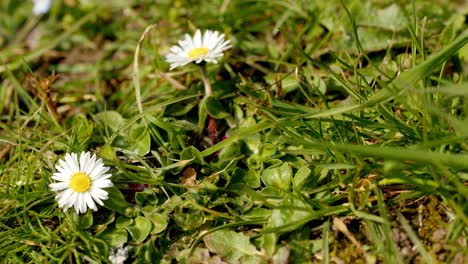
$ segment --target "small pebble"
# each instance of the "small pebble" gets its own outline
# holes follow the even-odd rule
[[[439,242],[443,240],[446,234],[446,230],[442,228],[438,229],[433,233],[432,238],[433,242]]]

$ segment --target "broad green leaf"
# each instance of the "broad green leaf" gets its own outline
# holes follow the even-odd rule
[[[170,122],[169,126],[170,125],[175,131],[197,131],[197,127],[196,124],[193,123],[186,120],[182,120],[170,119],[166,120],[165,118],[164,122]]]
[[[410,41],[409,37],[404,36],[401,34],[395,34],[390,31],[385,31],[380,28],[374,28],[359,28],[358,31],[359,39],[361,43],[363,49],[369,52],[383,50],[387,49],[391,45],[394,47],[400,47],[408,44]]]
[[[241,263],[241,258],[251,256],[255,256],[261,254],[251,243],[248,237],[241,233],[237,233],[233,231],[227,230],[219,230],[208,235],[204,237],[203,241],[207,247],[212,253],[220,255],[223,260],[229,263]],[[246,261],[248,259],[243,259]]]
[[[222,119],[227,117],[231,115],[229,113],[225,111],[226,107],[217,99],[211,96],[204,101],[206,105],[206,109],[209,115],[217,119]]]
[[[150,233],[151,229],[152,226],[150,221],[146,218],[141,216],[137,216],[134,220],[134,223],[131,225],[126,227],[133,239],[138,243],[140,243],[144,241]]]
[[[183,104],[173,104],[168,106],[164,111],[165,115],[172,116],[181,116],[185,115],[189,112],[194,108],[200,104],[199,100],[188,100]]]
[[[108,111],[104,112],[101,112],[94,115],[94,119],[100,123],[105,127],[111,128],[111,132],[117,132],[124,125],[125,121],[125,120],[121,115],[121,114],[115,111]]]
[[[85,213],[86,214],[80,215],[79,220],[79,225],[78,225],[80,229],[86,229],[90,228],[93,224],[93,214],[91,209],[87,209],[89,210]]]
[[[256,219],[260,218],[267,219],[271,216],[272,210],[270,209],[263,208],[259,207],[261,208],[255,208],[251,210],[250,210],[246,213],[243,214],[243,217],[250,219]]]
[[[146,189],[141,192],[136,192],[135,195],[135,200],[138,205],[142,206],[147,203],[154,204],[156,204],[158,200],[156,196],[153,191],[149,189]]]
[[[150,240],[141,245],[139,253],[137,258],[135,262],[133,263],[160,263],[156,261],[159,259],[158,258],[157,250],[156,249],[154,240]]]
[[[301,167],[296,173],[292,181],[293,187],[294,189],[299,191],[304,189],[309,181],[310,180],[312,171],[307,167]]]
[[[262,235],[261,240],[261,244],[262,248],[265,252],[266,255],[271,257],[275,253],[277,245],[278,239],[278,234],[276,233],[266,233]]]
[[[176,259],[177,263],[212,263],[214,264],[216,262],[210,262],[209,260],[210,254],[208,249],[207,248],[203,248],[197,247],[192,251],[189,249],[182,250],[177,254]]]
[[[152,223],[152,228],[151,233],[154,234],[160,233],[164,231],[167,227],[168,223],[168,219],[164,215],[157,213],[152,213],[150,214],[145,214],[145,217],[149,219]]]
[[[109,209],[121,213],[119,214],[124,214],[125,209],[127,208],[128,204],[125,199],[120,190],[113,186],[114,187],[107,188],[104,190],[108,192],[108,198],[104,203],[104,207],[108,208]]]
[[[181,151],[180,158],[182,160],[192,160],[194,163],[199,164],[206,164],[200,151],[196,148],[192,146],[189,146],[185,148]]]
[[[77,229],[80,230],[89,228],[93,223],[92,210],[88,210],[86,213],[81,215],[77,214],[75,210],[74,209],[69,211],[69,217],[70,225],[71,223],[73,229]]]
[[[232,185],[238,183],[244,183],[248,185],[252,188],[256,188],[260,187],[260,176],[256,171],[252,170],[247,171],[241,168],[235,168],[233,172],[232,173],[231,178],[229,184]]]
[[[396,4],[392,4],[387,7],[383,9],[375,10],[368,10],[376,14],[370,17],[367,12],[364,16],[357,19],[360,25],[364,24],[365,25],[379,28],[380,30],[384,29],[394,31],[398,31],[406,29],[406,19],[400,7]]]
[[[233,142],[233,143],[227,146],[220,151],[219,155],[219,159],[221,160],[225,160],[229,159],[236,158],[240,155],[241,155],[241,150],[242,144],[238,142]]]
[[[137,125],[133,127],[132,127],[129,138],[127,138],[127,144],[125,147],[126,150],[138,156],[143,156],[148,153],[149,153],[150,150],[151,140],[149,133],[145,126],[141,125]]]
[[[289,191],[291,187],[292,173],[292,169],[288,163],[284,163],[280,166],[270,167],[264,170],[261,175],[261,179],[264,184],[269,187],[273,187],[281,189],[287,191]]]
[[[294,75],[289,75],[279,80],[280,82],[281,88],[281,92],[286,94],[296,90],[298,86],[296,78]],[[269,83],[273,90],[275,89],[278,75],[277,73],[273,73],[275,74],[270,74],[266,76],[265,77],[266,82]]]
[[[460,49],[459,53],[459,57],[465,61],[466,63],[468,60],[468,46],[466,43],[463,47],[463,48]]]
[[[311,207],[303,201],[291,194],[283,199],[278,209],[274,209],[268,226],[274,229],[278,227],[278,231],[285,232],[294,230],[299,228],[306,223],[311,220],[313,215],[313,211]]]
[[[108,228],[100,234],[99,235],[98,237],[109,243],[112,248],[117,248],[127,243],[128,239],[128,235],[126,230],[122,228]]]
[[[115,151],[111,145],[106,143],[99,151],[99,155],[103,158],[109,160],[117,161],[117,156]]]
[[[133,224],[134,220],[131,218],[123,216],[119,216],[116,221],[115,225],[119,228],[125,228]]]

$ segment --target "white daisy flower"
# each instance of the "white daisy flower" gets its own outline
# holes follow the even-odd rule
[[[102,189],[113,186],[110,178],[111,174],[106,173],[110,167],[105,167],[102,160],[94,155],[90,156],[90,152],[81,152],[78,159],[77,153],[66,154],[64,160],[60,160],[56,166],[57,171],[53,174],[52,179],[59,181],[49,185],[52,191],[59,192],[56,196],[59,207],[63,207],[65,211],[73,205],[77,213],[85,213],[88,207],[96,211],[97,209],[96,203],[103,205],[102,201],[108,199],[108,193]]]
[[[42,14],[47,13],[51,6],[51,0],[33,0],[34,4],[33,10],[33,14],[38,15]]]
[[[217,59],[223,56],[223,52],[231,47],[230,40],[224,41],[224,34],[214,31],[206,30],[203,34],[197,29],[193,38],[186,34],[184,39],[179,41],[178,44],[170,48],[170,53],[166,55],[166,61],[170,63],[170,68],[171,70],[179,66],[183,66],[192,62],[199,63],[203,61],[217,63]]]

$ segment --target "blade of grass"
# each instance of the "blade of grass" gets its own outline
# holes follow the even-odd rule
[[[133,82],[135,90],[136,102],[141,115],[143,111],[141,96],[140,80],[139,67],[139,55],[142,43],[149,31],[156,27],[158,25],[154,24],[145,28],[145,29],[139,40],[136,48],[135,49],[133,63],[133,75],[132,73]]]
[[[325,221],[322,227],[322,263],[326,264],[330,263],[329,250],[329,237],[330,221],[328,220],[326,221]]]
[[[29,53],[22,56],[12,62],[5,65],[0,65],[0,73],[4,72],[8,70],[13,71],[20,67],[23,61],[29,61],[37,58],[43,54],[47,51],[52,49],[57,46],[77,31],[87,22],[94,16],[99,12],[103,10],[100,9],[95,9],[84,16],[77,21],[66,31],[60,35],[52,41],[39,48],[34,50]]]
[[[408,222],[402,214],[398,212],[397,217],[401,225],[401,226],[405,231],[411,241],[416,248],[419,252],[424,260],[424,263],[428,263],[429,264],[433,263],[433,260],[430,254],[427,252],[422,243],[418,238],[417,234],[413,230]]]

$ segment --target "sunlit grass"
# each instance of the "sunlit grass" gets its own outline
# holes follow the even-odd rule
[[[0,258],[6,263],[103,263],[120,248],[128,249],[128,263],[192,263],[224,261],[228,263],[379,263],[435,262],[464,263],[468,218],[466,212],[468,168],[467,139],[467,62],[460,52],[468,41],[465,10],[452,0],[442,5],[424,1],[305,1],[205,1],[195,4],[189,1],[85,1],[54,1],[50,12],[41,16],[31,15],[32,3],[0,2],[0,249]],[[113,186],[103,207],[79,215],[73,210],[60,210],[49,186],[57,161],[70,152],[95,152],[111,169]],[[224,33],[233,46],[217,64],[206,64],[207,77],[193,64],[171,70],[163,55],[186,33],[192,35],[197,28],[214,30]],[[203,79],[211,81],[212,96],[204,97]],[[218,132],[213,137],[209,122]]]

